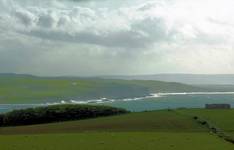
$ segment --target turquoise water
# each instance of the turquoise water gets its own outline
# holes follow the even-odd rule
[[[234,95],[230,94],[232,95],[173,95],[155,98],[135,101],[126,101],[124,102],[118,101],[110,103],[107,103],[107,105],[124,108],[129,110],[132,111],[141,111],[154,110],[172,108],[204,108],[205,104],[212,103],[224,103],[231,104],[232,108],[234,105]]]
[[[222,94],[213,95],[215,94],[207,95],[199,95],[195,94],[197,95],[169,95],[160,97],[152,98],[148,98],[139,100],[127,101],[119,101],[117,100],[113,102],[109,102],[101,103],[101,104],[123,108],[124,108],[131,111],[144,111],[155,110],[171,108],[203,108],[205,104],[210,103],[224,103],[231,104],[233,108],[234,104],[234,94],[230,94],[230,95],[226,94],[222,95]],[[0,105],[0,112],[4,112],[12,110],[17,109],[32,107],[42,106],[44,105],[36,104],[12,104],[6,105]]]

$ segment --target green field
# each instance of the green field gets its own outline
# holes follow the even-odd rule
[[[76,121],[72,121],[56,123],[36,125],[27,126],[9,127],[4,127],[0,128],[0,134],[12,134],[45,133],[65,133],[69,132],[72,133],[77,132],[92,131],[96,132],[97,131],[103,132],[110,131],[108,132],[116,131],[120,132],[125,131],[130,132],[128,131],[139,132],[143,131],[150,132],[160,132],[164,131],[169,132],[205,132],[209,130],[199,125],[190,117],[179,115],[173,112],[163,110],[161,111],[160,111],[132,113],[124,115],[115,116],[84,120]]]
[[[234,109],[230,109],[224,110],[226,109],[217,110],[199,109],[189,109],[187,111],[186,109],[182,110],[176,111],[183,114],[187,114],[193,116],[197,116],[205,120],[206,120],[215,126],[216,126],[225,132],[234,135]]]
[[[109,133],[89,133],[67,134],[61,134],[31,135],[3,136],[0,136],[0,142],[1,150],[17,150],[21,149],[26,150],[67,150],[65,149],[74,150],[112,150],[198,150],[233,150],[234,146],[231,144],[227,143],[212,135],[205,133],[188,133],[154,132],[123,132],[113,133],[107,132]]]
[[[83,78],[61,77],[39,77],[23,75],[0,75],[0,104],[19,103],[40,103],[65,100],[78,99],[82,100],[89,99],[94,99],[106,97],[109,98],[115,98],[138,97],[145,96],[151,93],[158,92],[175,92],[198,91],[204,91],[204,89],[195,87],[188,85],[178,83],[174,83],[157,81],[151,81],[129,80],[109,80],[94,78]]]
[[[1,150],[15,150],[20,149],[29,150],[33,149],[38,150],[62,150],[67,149],[71,150],[75,149],[88,150],[107,150],[111,149],[116,150],[122,149],[125,150],[153,150],[157,149],[162,150],[194,150],[198,149],[203,150],[218,150],[222,149],[229,150],[234,150],[234,145],[213,134],[205,127],[197,123],[191,116],[192,113],[200,112],[197,110],[184,110],[174,111],[160,110],[162,111],[143,112],[126,114],[117,116],[107,117],[92,119],[45,124],[13,127],[4,127],[0,128],[0,142]],[[233,114],[233,110],[229,116]],[[215,112],[218,113],[219,109]]]

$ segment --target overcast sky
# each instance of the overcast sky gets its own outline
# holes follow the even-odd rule
[[[39,75],[71,75],[84,76],[88,75],[141,74],[172,73],[234,73],[234,0],[0,0],[0,72],[6,72],[25,73]]]

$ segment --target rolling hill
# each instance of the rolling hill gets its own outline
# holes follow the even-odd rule
[[[28,75],[6,74],[0,74],[0,103],[4,104],[9,103],[34,103],[55,102],[63,100],[69,100],[74,99],[83,100],[104,98],[117,99],[135,97],[140,97],[148,95],[151,93],[162,92],[188,92],[203,91],[208,89],[179,83],[171,82],[154,81],[138,80],[125,80],[109,79],[89,78],[67,77],[40,77]]]
[[[76,121],[72,121],[56,123],[36,125],[12,127],[0,127],[0,141],[1,149],[6,150],[22,149],[27,150],[35,149],[40,150],[63,150],[68,148],[71,150],[81,149],[88,150],[92,149],[97,150],[109,149],[116,150],[122,149],[125,150],[152,150],[156,149],[163,150],[180,150],[184,149],[195,150],[199,149],[204,150],[210,149],[215,150],[223,149],[228,150],[233,150],[233,144],[232,144],[213,134],[205,127],[197,123],[190,115],[190,110],[183,111],[174,111],[160,110],[160,111],[132,113],[123,115],[91,119]]]

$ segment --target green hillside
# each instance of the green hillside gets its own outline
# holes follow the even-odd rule
[[[203,132],[208,130],[195,123],[192,117],[182,116],[184,115],[179,115],[173,112],[163,110],[161,111],[145,112],[133,113],[117,116],[92,119],[76,121],[72,121],[56,123],[37,125],[26,126],[12,127],[6,127],[0,128],[0,134],[17,134],[40,133],[66,133],[70,132],[72,133],[76,132],[93,131],[103,131],[101,132],[110,131],[133,131],[137,132],[146,131],[163,132],[161,131],[180,132]]]
[[[209,150],[218,150],[222,149],[229,150],[233,150],[234,145],[213,134],[206,128],[198,123],[186,112],[182,112],[162,110],[160,111],[133,113],[123,115],[108,117],[76,121],[72,121],[56,123],[36,125],[12,127],[0,127],[0,142],[1,150],[13,150],[20,149],[29,150],[33,149],[40,150],[63,150],[69,148],[69,150],[74,150],[78,149],[87,150],[101,150],[105,149],[122,150],[169,150]]]
[[[200,109],[183,109],[185,110],[180,110],[177,112],[193,116],[197,116],[204,120],[208,121],[209,122],[213,125],[217,127],[228,134],[232,135],[234,139],[234,109],[224,109],[218,110]]]
[[[197,91],[201,91],[204,89],[191,86],[178,83],[174,83],[155,81],[127,80],[109,80],[93,78],[79,78],[59,77],[55,78],[28,76],[30,75],[0,75],[0,103],[36,103],[57,101],[75,99],[85,100],[86,99],[96,99],[105,97],[110,98],[117,98],[138,97],[147,95],[154,92],[176,92]]]
[[[233,119],[234,113],[234,109],[219,109],[221,110],[213,109],[180,109],[182,110],[177,110],[178,112],[185,113],[189,115],[195,115],[212,122],[214,123],[221,128],[227,131],[232,130],[234,130],[234,117]]]

